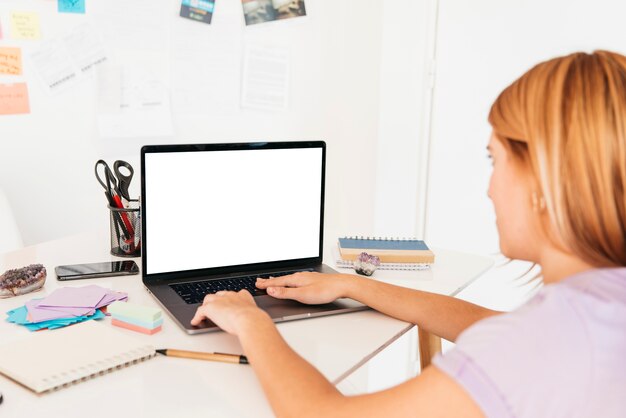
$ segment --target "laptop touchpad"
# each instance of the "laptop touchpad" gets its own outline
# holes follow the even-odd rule
[[[335,303],[316,305],[309,305],[291,300],[277,299],[266,295],[255,297],[255,301],[259,307],[266,311],[273,318],[287,317],[311,313],[313,315],[319,312],[328,312],[341,307]]]

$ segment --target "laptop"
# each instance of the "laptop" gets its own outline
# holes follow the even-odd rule
[[[265,310],[275,322],[303,319],[367,309],[364,305],[349,299],[342,299],[329,304],[307,305],[295,301],[275,299],[255,287],[256,278],[278,277],[300,271],[337,272],[322,263],[326,144],[322,141],[302,142],[273,142],[144,146],[141,151],[142,277],[145,286],[161,305],[187,333],[192,334],[219,330],[214,323],[207,321],[200,326],[191,326],[190,322],[205,295],[219,291],[247,289],[253,295],[258,306]]]

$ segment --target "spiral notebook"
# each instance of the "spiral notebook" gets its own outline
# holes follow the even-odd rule
[[[377,268],[377,270],[406,270],[411,271],[426,270],[431,268],[432,263],[381,263]],[[336,267],[346,269],[354,269],[354,260],[346,260],[342,258],[340,254],[339,248],[338,246],[333,249],[333,255]]]
[[[338,239],[340,255],[343,260],[354,261],[360,253],[365,252],[371,255],[377,255],[382,263],[434,263],[435,257],[434,253],[428,248],[424,241],[411,238],[400,238],[368,237],[357,236],[353,237],[343,237]]]
[[[155,356],[155,349],[136,337],[129,336],[107,325],[92,321],[82,323],[53,331],[43,331],[24,339],[0,345],[0,373],[39,394],[58,389],[125,367],[132,365]]]

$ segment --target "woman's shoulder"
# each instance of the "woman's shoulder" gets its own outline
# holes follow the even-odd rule
[[[601,392],[608,381],[617,384],[616,390],[626,390],[626,377],[619,374],[618,369],[626,370],[626,335],[623,331],[626,327],[626,269],[600,269],[573,276],[557,284],[544,286],[539,293],[517,310],[480,321],[467,329],[457,339],[455,348],[435,362],[439,368],[462,379],[460,371],[464,368],[484,380],[483,388],[490,387],[504,400],[515,416],[559,416],[556,411],[583,409],[588,405],[578,404],[580,399],[597,399],[606,395]],[[529,410],[537,402],[548,409],[554,408],[555,413],[551,415]],[[620,402],[616,399],[604,399],[608,405]],[[553,388],[559,388],[559,397],[551,395]],[[477,378],[467,376],[467,382]]]
[[[526,348],[531,351],[539,341],[550,342],[550,346],[541,347],[542,351],[559,350],[569,346],[568,351],[573,351],[569,344],[576,342],[577,349],[590,350],[596,334],[613,332],[621,334],[626,327],[626,268],[614,268],[610,269],[595,269],[572,276],[556,284],[546,285],[532,298],[517,310],[488,318],[473,325],[459,336],[457,344],[465,346],[469,350],[483,350],[495,340],[499,340],[499,345],[508,344]]]

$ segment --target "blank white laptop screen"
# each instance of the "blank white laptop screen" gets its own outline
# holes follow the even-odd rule
[[[315,257],[319,256],[321,194],[322,180],[322,148],[294,148],[290,149],[272,149],[147,153],[145,159],[146,250],[149,254],[146,261],[146,273],[151,274]]]

